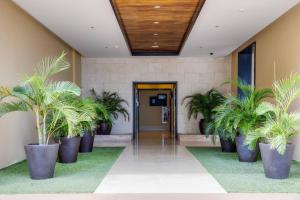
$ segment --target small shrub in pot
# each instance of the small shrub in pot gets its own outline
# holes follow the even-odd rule
[[[206,133],[206,129],[208,125],[212,120],[214,112],[214,110],[213,109],[220,105],[223,101],[224,97],[221,93],[214,89],[211,89],[204,94],[200,93],[192,94],[194,95],[186,96],[182,101],[183,104],[185,101],[189,101],[186,103],[186,107],[188,107],[188,118],[190,119],[192,118],[197,119],[199,114],[203,114],[203,119],[200,119],[199,124],[199,129],[201,134],[212,134],[210,133]]]
[[[103,91],[101,95],[98,95],[94,89],[91,90],[92,95],[96,102],[105,107],[108,113],[108,117],[104,117],[102,112],[97,112],[98,116],[101,120],[98,121],[97,134],[102,135],[109,135],[111,132],[113,124],[113,120],[117,120],[120,114],[124,117],[125,120],[129,121],[129,114],[125,106],[126,104],[128,107],[128,102],[124,99],[120,97],[118,93],[116,92]]]

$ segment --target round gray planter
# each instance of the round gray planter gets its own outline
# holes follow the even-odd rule
[[[225,140],[221,138],[220,141],[221,144],[221,148],[222,152],[231,153],[236,152],[236,145],[235,143],[231,141]]]
[[[92,152],[93,149],[94,139],[95,136],[93,134],[89,133],[86,133],[82,136],[80,144],[79,152],[84,153]]]
[[[256,162],[258,157],[259,149],[258,144],[256,144],[256,148],[253,150],[249,150],[248,145],[244,144],[245,138],[244,136],[240,134],[240,135],[236,137],[236,144],[239,160],[241,162]]]
[[[270,148],[270,144],[260,143],[259,143],[263,164],[264,170],[266,177],[274,179],[285,179],[289,177],[290,170],[292,161],[292,158],[294,150],[294,145],[292,144],[287,144],[286,149],[286,151],[284,155],[280,155],[277,151],[278,150],[272,149]]]
[[[61,163],[73,163],[77,161],[77,159],[81,137],[78,136],[78,137],[69,138],[65,137],[60,138],[60,143],[58,155],[59,161]]]
[[[52,178],[54,175],[55,165],[56,163],[59,146],[58,144],[41,145],[35,144],[24,145],[24,147],[27,159],[28,166],[30,174],[31,179],[45,179]]]

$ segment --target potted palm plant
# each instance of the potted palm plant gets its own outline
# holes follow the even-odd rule
[[[112,119],[117,120],[120,113],[123,116],[125,120],[129,120],[129,114],[127,110],[124,106],[125,103],[128,107],[128,102],[119,96],[119,94],[115,92],[104,91],[103,90],[102,95],[97,95],[96,91],[93,88],[91,91],[92,95],[96,101],[97,102],[104,106],[109,114],[109,117],[105,118],[102,120],[100,120],[97,132],[97,134],[102,135],[109,135],[111,132],[113,121]],[[101,112],[99,118],[103,118],[102,113]]]
[[[72,115],[74,108],[61,100],[61,97],[67,94],[71,94],[76,96],[80,96],[80,88],[73,83],[66,81],[51,81],[50,78],[54,75],[69,68],[70,64],[66,60],[64,51],[60,56],[56,57],[48,58],[43,59],[39,64],[36,72],[31,76],[27,76],[23,82],[18,86],[10,88],[11,87],[0,87],[0,116],[13,111],[32,111],[35,116],[36,125],[38,137],[38,143],[25,145],[25,151],[31,178],[34,179],[44,179],[53,177],[59,145],[54,143],[54,144],[49,142],[52,136],[52,132],[47,127],[52,126],[56,123],[55,120],[49,120],[50,113],[55,112],[59,113],[60,117],[65,120],[69,127],[69,131],[74,130],[74,116]],[[5,102],[2,101],[7,98],[9,98],[9,100]]]
[[[69,105],[76,108],[72,114],[75,120],[74,127],[71,132],[69,129],[69,123],[65,120],[60,118],[58,112],[53,112],[51,117],[57,121],[56,125],[48,129],[54,132],[54,137],[58,140],[60,144],[58,154],[58,158],[59,162],[64,163],[72,163],[76,162],[79,150],[81,140],[81,136],[85,133],[86,130],[92,130],[94,126],[94,121],[96,118],[96,113],[95,108],[92,103],[90,99],[83,98],[79,98],[73,95],[69,95],[64,97],[64,101],[68,102]]]
[[[263,100],[268,97],[272,97],[272,90],[267,88],[265,89],[257,89],[253,86],[247,84],[240,80],[239,81],[232,83],[237,85],[242,92],[243,96],[241,97],[232,96],[228,96],[223,105],[220,106],[217,110],[216,121],[219,121],[218,128],[225,128],[225,130],[236,136],[235,140],[239,159],[239,161],[244,162],[256,162],[258,157],[259,149],[257,144],[255,148],[250,150],[247,144],[245,144],[245,137],[254,129],[261,124],[266,120],[266,116],[262,115],[257,115],[256,109]]]
[[[246,142],[252,150],[259,140],[259,145],[266,177],[274,179],[283,179],[288,178],[291,166],[292,156],[293,156],[294,146],[291,141],[294,136],[300,132],[300,112],[293,112],[289,111],[291,105],[300,95],[300,75],[296,74],[291,74],[291,76],[282,80],[273,82],[274,103],[264,102],[261,103],[256,110],[257,115],[267,115],[267,118],[263,125],[247,135]]]
[[[213,109],[222,103],[224,99],[224,97],[221,93],[214,89],[212,89],[205,93],[206,94],[197,93],[193,95],[189,96],[187,96],[183,99],[182,103],[187,100],[186,107],[188,107],[188,117],[190,120],[192,116],[195,119],[197,119],[199,114],[201,113],[202,114],[204,118],[199,121],[199,125],[200,133],[204,134],[208,124],[209,123],[211,122],[213,114]]]
[[[213,143],[215,143],[216,137],[214,136],[219,136],[221,147],[222,152],[231,153],[236,152],[236,148],[235,139],[236,135],[234,133],[227,131],[224,127],[226,126],[223,124],[218,124],[218,123],[214,118],[208,125],[205,131],[206,135],[213,134],[212,141],[213,139]]]
[[[91,107],[91,110],[94,110],[94,113],[92,113],[92,121],[86,121],[81,123],[82,125],[82,132],[84,133],[81,139],[79,150],[79,152],[84,153],[92,152],[93,148],[95,133],[96,126],[98,121],[102,120],[106,120],[109,118],[108,113],[106,109],[106,107],[101,104],[96,102],[92,99],[88,98],[84,98],[84,103],[87,107]]]

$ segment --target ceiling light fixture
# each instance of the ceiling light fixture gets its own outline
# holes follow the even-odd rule
[[[161,22],[157,21],[152,22],[155,24],[159,24]]]
[[[159,48],[159,46],[157,45],[153,45],[152,48]]]
[[[239,10],[240,12],[244,12],[246,10],[244,8],[240,8]]]
[[[159,5],[154,6],[155,9],[158,9],[162,7]]]
[[[92,26],[89,28],[93,30],[93,29],[96,27]]]
[[[152,34],[155,36],[156,36],[160,35],[157,33]]]
[[[113,46],[117,49],[120,47],[117,45]]]

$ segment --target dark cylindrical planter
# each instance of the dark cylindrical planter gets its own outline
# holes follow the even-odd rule
[[[200,119],[199,124],[200,134],[205,135],[205,131],[208,125],[207,121],[204,119]]]
[[[226,152],[229,153],[236,152],[236,144],[234,142],[222,139],[220,139],[221,147],[222,152]]]
[[[97,128],[97,135],[110,135],[111,131],[111,127],[112,128],[108,123],[104,122],[100,122]]]
[[[92,152],[93,148],[94,140],[94,134],[88,133],[86,133],[82,136],[80,144],[79,152],[84,153]]]
[[[77,158],[80,144],[81,138],[82,137],[75,137],[71,138],[64,137],[60,138],[60,143],[58,156],[60,164],[61,163],[73,163],[77,161]]]
[[[24,146],[25,151],[29,170],[31,179],[44,179],[53,178],[54,174],[55,166],[56,163],[59,146],[59,144],[40,145],[36,144],[30,144]]]
[[[287,144],[286,149],[286,151],[283,156],[279,154],[276,149],[272,149],[270,148],[270,144],[260,143],[259,143],[263,164],[265,175],[266,177],[274,179],[285,179],[289,177],[290,170],[292,161],[292,158],[294,150],[294,145],[292,144]]]
[[[237,136],[235,140],[236,140],[236,146],[238,154],[239,160],[241,162],[256,162],[259,152],[259,148],[257,143],[255,150],[250,150],[249,147],[249,145],[244,144],[245,140],[245,137],[241,134]]]

